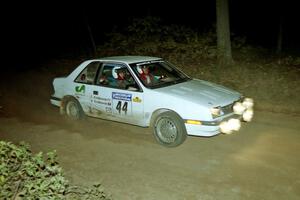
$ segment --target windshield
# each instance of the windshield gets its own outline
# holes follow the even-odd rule
[[[158,88],[167,86],[183,82],[184,82],[191,79],[190,78],[170,63],[165,61],[154,61],[150,62],[138,63],[132,64],[130,65],[133,70],[137,76],[144,85],[145,87],[150,88]]]

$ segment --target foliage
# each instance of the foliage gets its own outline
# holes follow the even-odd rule
[[[280,57],[278,60],[278,64],[280,65],[295,66],[300,66],[300,57],[292,56],[290,55],[286,55],[288,56]]]
[[[170,61],[178,66],[188,74],[196,78],[203,79],[221,84],[237,90],[255,99],[256,103],[256,108],[263,110],[271,110],[271,111],[300,113],[300,109],[299,105],[300,99],[299,93],[300,57],[290,55],[278,57],[269,50],[258,46],[248,45],[246,37],[239,37],[232,33],[232,52],[235,63],[231,66],[220,68],[217,62],[216,39],[216,34],[214,29],[201,34],[195,30],[179,25],[164,25],[160,19],[151,17],[147,17],[144,19],[133,19],[124,32],[113,32],[107,43],[99,47],[99,57],[103,56],[120,55],[144,55],[162,57]]]
[[[156,56],[180,60],[184,59],[188,61],[192,61],[196,59],[206,60],[213,63],[217,57],[217,38],[215,30],[215,27],[205,32],[201,33],[191,28],[182,25],[164,24],[160,18],[149,16],[143,18],[133,18],[130,23],[126,26],[125,30],[118,30],[116,29],[107,34],[107,42],[103,45],[98,47],[98,55],[104,56],[117,55],[143,55]],[[232,45],[233,59],[236,61],[251,62],[255,62],[258,60],[265,60],[267,58],[274,59],[271,55],[270,57],[271,52],[259,46],[252,46],[247,43],[247,38],[232,33]],[[276,60],[279,65],[300,65],[300,59],[289,55]]]
[[[48,152],[45,156],[42,152],[33,155],[29,145],[23,142],[18,145],[15,145],[9,142],[0,141],[0,195],[0,199],[52,199],[104,199],[102,200],[110,199],[105,193],[100,184],[96,184],[91,188],[87,188],[76,186],[71,186],[63,175],[63,171],[57,161],[57,155],[55,151]]]
[[[98,47],[99,54],[104,55],[114,55],[119,53],[131,55],[137,54],[142,55],[163,55],[161,56],[172,54],[184,54],[191,59],[196,58],[212,59],[216,57],[216,43],[215,45],[216,36],[214,32],[210,31],[204,34],[200,34],[194,31],[190,28],[178,25],[164,25],[159,18],[151,17],[149,16],[142,19],[137,18],[132,20],[131,24],[127,26],[125,30],[121,32],[113,31],[106,36],[110,39],[102,47]]]
[[[147,16],[148,17],[131,19],[131,23],[124,25],[125,30],[115,29],[107,34],[107,38],[106,43],[97,46],[97,53],[96,57],[126,55],[140,55],[161,57],[175,64],[188,74],[194,77],[218,83],[237,90],[255,99],[257,108],[264,110],[280,111],[300,113],[300,108],[299,104],[300,100],[300,78],[300,57],[295,55],[276,55],[270,50],[257,46],[249,45],[246,37],[239,37],[234,34],[231,35],[232,41],[232,53],[234,61],[233,65],[222,68],[217,64],[216,37],[215,28],[202,32],[180,25],[165,24],[158,18]],[[90,58],[81,57],[76,60],[59,60],[44,67],[53,78],[58,75],[69,74],[65,71],[70,71],[82,61]]]

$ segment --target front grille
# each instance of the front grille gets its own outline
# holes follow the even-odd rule
[[[226,115],[233,112],[233,107],[234,103],[221,107],[223,114],[224,115]]]

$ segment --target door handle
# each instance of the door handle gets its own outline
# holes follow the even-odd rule
[[[98,95],[98,91],[93,91],[93,95]]]

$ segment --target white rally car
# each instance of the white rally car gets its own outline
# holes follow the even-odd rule
[[[231,133],[240,129],[241,125],[241,121],[246,122],[252,121],[253,113],[253,100],[250,98],[245,98],[239,93],[235,91],[207,81],[191,78],[176,67],[170,63],[161,58],[140,56],[117,56],[113,57],[107,57],[98,59],[88,60],[79,65],[74,71],[67,76],[55,78],[53,82],[54,92],[50,100],[52,104],[60,107],[60,113],[65,114],[73,119],[80,119],[85,116],[89,116],[153,128],[153,133],[157,141],[164,146],[171,147],[177,146],[184,142],[187,135],[200,136],[212,136],[222,133]]]

